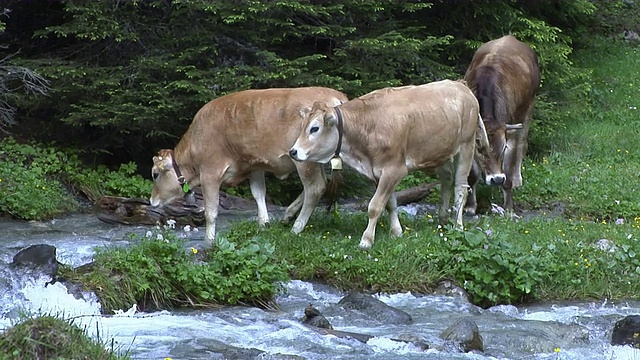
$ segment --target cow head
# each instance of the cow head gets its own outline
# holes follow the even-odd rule
[[[296,141],[290,150],[289,154],[294,160],[301,161],[309,161],[321,163],[328,163],[336,154],[340,140],[341,132],[338,128],[338,119],[334,109],[323,102],[315,102],[311,110],[303,114],[303,126],[301,132]]]
[[[500,177],[492,177],[488,174],[500,174],[504,168],[504,162],[505,154],[508,150],[507,135],[517,131],[523,128],[523,124],[505,124],[495,120],[488,116],[484,121],[488,138],[490,145],[490,150],[484,153],[481,151],[478,159],[485,174],[485,180],[488,185],[502,185],[504,181],[504,174]]]
[[[183,189],[179,182],[174,168],[173,159],[173,151],[168,149],[163,149],[158,152],[158,155],[153,157],[152,177],[153,183],[152,193],[150,199],[150,204],[153,206],[157,206],[167,204],[177,199],[181,198],[184,194]]]

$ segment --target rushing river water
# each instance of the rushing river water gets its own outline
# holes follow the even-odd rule
[[[390,305],[408,312],[415,321],[410,325],[395,325],[383,324],[342,308],[336,304],[345,294],[326,286],[293,280],[285,285],[287,292],[276,298],[280,308],[277,312],[245,307],[230,307],[214,310],[189,310],[140,313],[134,310],[111,316],[101,316],[99,304],[90,293],[85,300],[75,299],[62,284],[44,285],[48,278],[26,278],[12,272],[8,265],[19,250],[34,244],[49,244],[57,247],[58,261],[77,267],[92,260],[93,248],[104,246],[126,246],[129,242],[127,235],[133,232],[143,234],[151,228],[147,226],[113,226],[101,222],[91,215],[76,215],[47,222],[0,221],[0,330],[9,327],[25,311],[32,314],[55,314],[72,319],[93,336],[107,342],[113,340],[118,347],[129,351],[134,359],[324,359],[640,359],[640,351],[627,347],[609,345],[611,331],[616,321],[627,315],[640,314],[640,302],[611,303],[604,300],[596,302],[545,304],[518,307],[502,306],[481,310],[459,297],[410,294],[377,294],[377,298]],[[438,344],[440,333],[459,318],[470,318],[476,322],[484,339],[485,353],[468,354],[450,353],[433,349],[424,351],[411,344],[392,340],[402,334],[410,334]],[[352,339],[318,334],[300,323],[305,307],[311,303],[327,317],[335,329],[373,335],[366,344]],[[178,232],[194,241],[202,241],[205,232]],[[224,228],[224,217],[219,227]]]

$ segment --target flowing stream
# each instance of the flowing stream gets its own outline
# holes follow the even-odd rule
[[[54,314],[70,318],[94,337],[123,350],[128,350],[134,359],[468,359],[640,359],[640,351],[627,346],[609,346],[612,329],[616,321],[627,315],[640,314],[640,302],[611,303],[605,300],[594,302],[539,304],[527,306],[499,306],[484,310],[476,307],[460,297],[455,297],[404,293],[375,295],[381,301],[410,313],[414,320],[411,325],[389,325],[372,320],[356,312],[343,309],[337,303],[345,294],[326,286],[295,280],[285,284],[286,292],[278,297],[279,311],[268,311],[247,307],[229,307],[213,310],[188,310],[141,313],[134,310],[109,316],[100,316],[100,305],[92,294],[76,300],[61,283],[45,286],[48,278],[31,278],[15,273],[8,266],[17,251],[34,244],[49,244],[57,247],[58,261],[77,267],[92,260],[93,248],[104,246],[126,246],[129,242],[128,233],[144,234],[150,226],[116,226],[103,223],[91,215],[75,215],[48,222],[0,221],[0,332],[14,323],[23,314]],[[438,335],[456,319],[469,318],[476,322],[484,341],[485,353],[457,353],[433,349],[423,350],[410,343],[391,340],[402,334],[411,334],[434,344],[441,342]],[[366,344],[353,339],[320,334],[299,323],[309,303],[320,310],[337,330],[374,335]],[[179,228],[180,234],[195,242],[202,241],[205,232],[185,232]],[[223,216],[219,221],[219,229],[224,228],[226,220]]]

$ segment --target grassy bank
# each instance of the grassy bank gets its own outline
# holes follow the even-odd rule
[[[49,315],[43,315],[35,318],[25,318],[11,328],[0,334],[0,359],[5,360],[61,359],[94,360],[125,360],[130,359],[127,349],[117,349],[113,343],[102,343],[100,339],[95,340],[86,335],[86,329],[82,329],[68,320]]]

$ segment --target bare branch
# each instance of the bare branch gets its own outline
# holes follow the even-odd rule
[[[11,100],[15,99],[21,96],[20,91],[24,94],[36,94],[45,95],[50,89],[48,80],[30,69],[21,66],[9,65],[10,56],[0,59],[0,132],[7,133],[7,128],[15,124],[15,115],[16,111],[15,107],[11,105]]]

